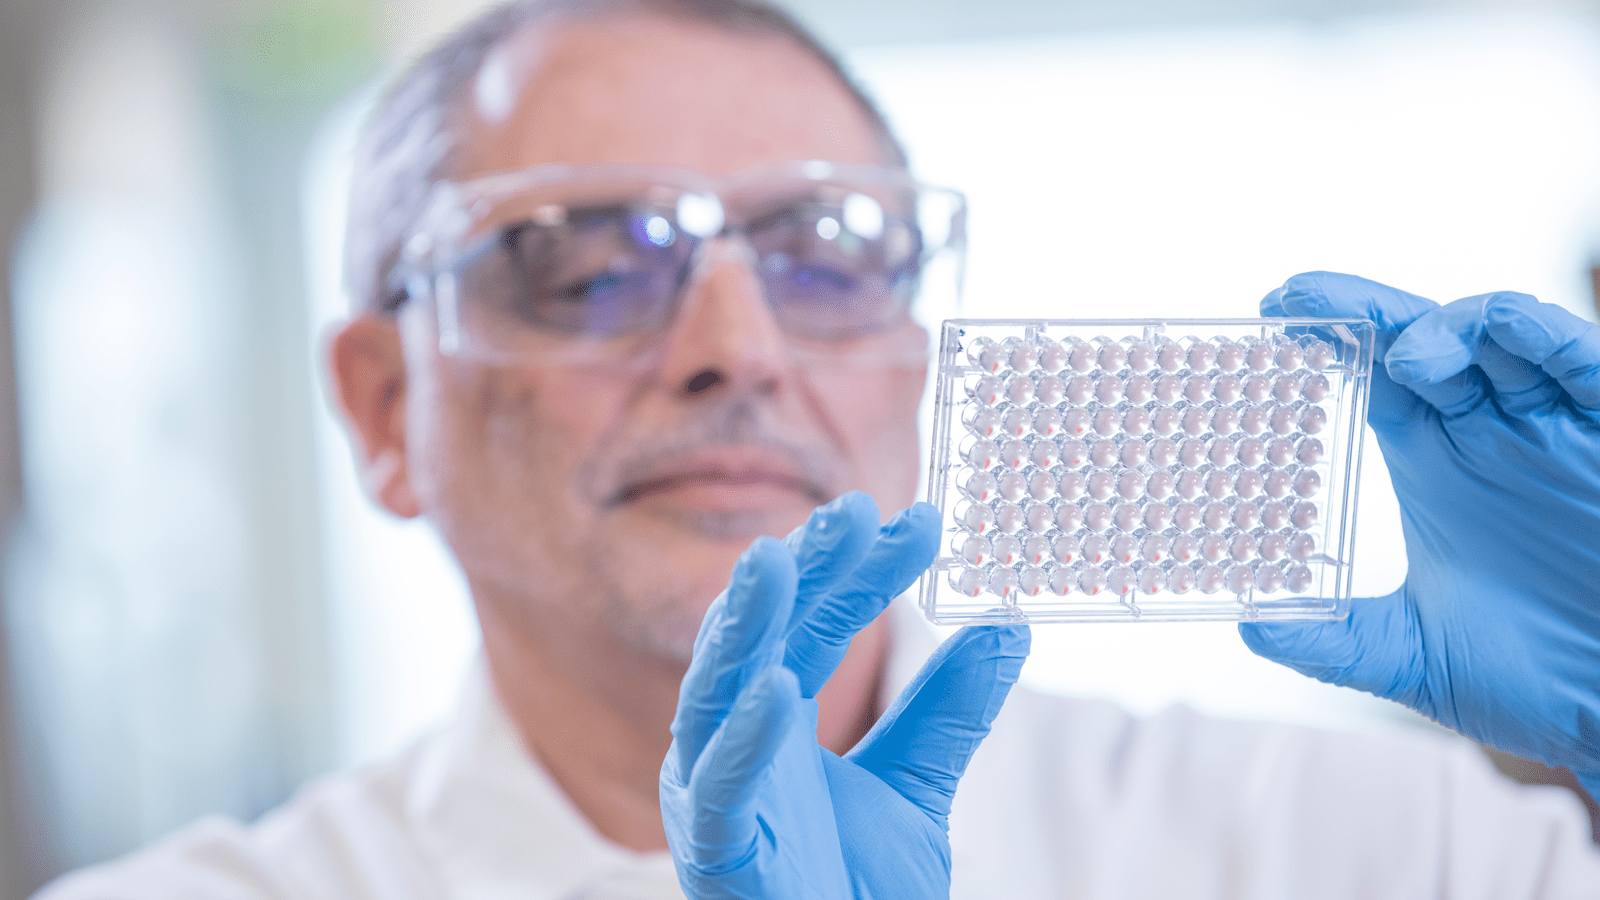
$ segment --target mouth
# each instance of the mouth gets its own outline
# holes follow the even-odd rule
[[[751,511],[791,505],[799,499],[812,506],[821,505],[830,499],[828,492],[797,466],[768,454],[734,450],[701,453],[662,467],[630,480],[614,497],[612,505],[628,505],[656,500],[721,511]]]

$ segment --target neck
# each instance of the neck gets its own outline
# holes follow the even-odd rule
[[[499,698],[527,748],[598,832],[617,844],[638,851],[667,850],[659,807],[658,782],[660,767],[671,743],[670,728],[684,671],[683,663],[649,656],[627,646],[614,635],[575,635],[561,628],[528,629],[495,612],[495,604],[479,602],[478,609],[490,674]],[[864,736],[880,712],[877,701],[888,651],[887,619],[881,618],[858,634],[840,667],[818,694],[818,742],[833,752],[844,753]]]

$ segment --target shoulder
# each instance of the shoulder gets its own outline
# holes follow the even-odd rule
[[[1381,809],[1430,821],[1476,807],[1504,807],[1503,813],[1537,817],[1579,815],[1577,802],[1561,790],[1528,789],[1501,776],[1474,744],[1448,733],[1401,727],[1370,731],[1340,731],[1289,724],[1220,719],[1178,705],[1147,717],[1135,716],[1109,702],[1060,696],[1018,687],[995,723],[995,734],[979,750],[1015,775],[1071,765],[1074,789],[1092,803],[1113,804],[1156,793],[1173,814],[1190,808],[1214,821],[1219,809],[1246,809],[1255,820],[1270,807],[1315,808],[1324,822],[1343,813],[1364,821]]]
[[[200,821],[171,836],[121,859],[69,873],[42,889],[36,900],[139,900],[209,898],[220,900],[256,900],[295,896],[273,872],[269,861],[260,853],[249,831],[237,822],[213,816]]]
[[[1399,803],[1417,797],[1440,799],[1449,792],[1512,798],[1535,809],[1575,810],[1563,791],[1529,791],[1501,776],[1474,744],[1447,732],[1397,727],[1366,731],[1343,731],[1289,724],[1214,718],[1179,704],[1147,717],[1135,716],[1109,702],[1060,696],[1018,687],[996,723],[995,751],[1012,756],[1012,764],[1058,764],[1065,758],[1108,777],[1107,790],[1132,789],[1127,779],[1160,784],[1170,797],[1214,787],[1231,791],[1248,784],[1273,783],[1275,795],[1287,801],[1294,794],[1307,804],[1326,794],[1331,799],[1358,785],[1366,798],[1385,791]]]
[[[1363,895],[1387,884],[1396,896],[1451,893],[1451,885],[1500,885],[1503,896],[1527,896],[1567,878],[1593,885],[1600,877],[1600,857],[1589,843],[1587,821],[1573,797],[1555,789],[1529,789],[1501,777],[1474,745],[1449,735],[1403,729],[1373,732],[1340,732],[1300,726],[1210,718],[1181,706],[1141,718],[1103,701],[1068,698],[1020,688],[1014,691],[960,786],[951,819],[952,841],[976,870],[996,837],[1008,846],[1007,857],[1031,856],[1035,865],[1071,865],[1073,880],[1149,888],[1149,896],[1207,886],[1238,897]],[[1045,884],[1042,870],[1028,877]]]
[[[383,766],[333,776],[304,787],[290,802],[249,826],[221,817],[206,818],[126,857],[71,873],[46,886],[37,900],[290,900],[378,895],[406,900],[436,897],[426,855],[408,826],[405,810],[405,787],[411,761],[409,755]]]

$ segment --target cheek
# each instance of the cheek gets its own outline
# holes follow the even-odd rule
[[[873,494],[886,518],[915,500],[919,467],[918,409],[925,378],[920,371],[894,370],[884,374],[834,376],[816,386],[846,442],[846,448],[853,471],[852,486]]]
[[[416,468],[424,475],[424,503],[469,573],[524,579],[531,568],[546,573],[555,570],[546,563],[571,555],[593,524],[593,508],[575,494],[575,474],[588,455],[586,448],[605,430],[607,394],[591,385],[579,392],[523,371],[481,370],[447,373],[437,396],[424,399],[423,421],[432,422],[431,433],[418,434]]]
[[[465,444],[482,443],[481,475],[488,481],[489,502],[512,506],[523,511],[521,519],[537,529],[585,530],[592,524],[593,506],[580,491],[578,473],[587,463],[617,417],[620,398],[593,379],[577,385],[546,372],[544,378],[521,372],[491,372],[464,400],[463,406],[474,410],[478,421],[469,425],[461,436]]]

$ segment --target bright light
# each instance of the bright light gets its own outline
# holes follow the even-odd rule
[[[880,203],[872,197],[861,193],[851,193],[844,199],[842,211],[845,226],[852,232],[865,239],[872,240],[881,236],[884,229],[884,212]]]
[[[670,246],[674,241],[675,236],[669,222],[662,216],[656,215],[648,218],[644,224],[645,235],[651,242],[660,247]]]
[[[699,238],[709,238],[719,233],[725,221],[723,208],[720,202],[715,196],[689,193],[680,197],[677,204],[677,219],[682,230]]]

